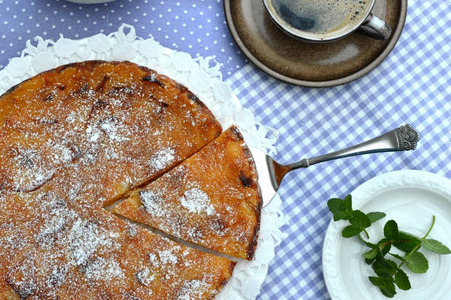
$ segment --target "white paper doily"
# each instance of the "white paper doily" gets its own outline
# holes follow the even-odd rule
[[[351,193],[354,209],[360,209],[365,212],[377,211],[386,212],[386,217],[370,227],[368,231],[372,242],[376,242],[381,238],[385,222],[392,219],[396,221],[400,230],[406,231],[421,237],[427,232],[432,220],[432,215],[436,215],[436,222],[428,238],[437,239],[449,247],[451,243],[451,221],[449,217],[451,213],[451,181],[438,175],[424,171],[410,170],[392,172],[378,176],[364,183]],[[345,239],[341,237],[341,232],[348,222],[342,221],[335,222],[332,220],[326,232],[323,249],[323,267],[324,277],[330,297],[334,300],[358,299],[367,300],[382,300],[387,299],[378,289],[369,282],[368,277],[374,275],[371,266],[366,265],[361,255],[368,250],[357,238]],[[439,255],[426,250],[421,251],[429,261],[429,270],[424,274],[415,274],[406,269],[412,286],[411,290],[403,291],[397,288],[397,293],[393,299],[415,299],[434,300],[449,299],[451,291],[451,274],[449,270],[451,263],[451,255]]]
[[[241,130],[248,145],[265,151],[271,155],[275,150],[274,145],[278,135],[274,130],[267,128],[256,121],[253,113],[242,106],[227,84],[222,81],[219,65],[211,58],[193,58],[187,53],[175,51],[164,47],[152,39],[142,39],[136,36],[135,29],[131,26],[124,24],[115,32],[108,35],[100,34],[78,40],[65,39],[62,35],[57,41],[47,40],[37,37],[32,41],[27,41],[26,47],[22,52],[20,57],[12,58],[10,62],[0,73],[0,94],[17,84],[39,73],[65,64],[89,60],[128,61],[153,69],[160,73],[168,76],[186,86],[206,104],[224,128],[228,128],[232,124],[236,124]],[[275,255],[274,250],[286,235],[279,230],[285,223],[283,216],[280,211],[281,200],[277,195],[269,205],[262,210],[260,234],[254,259],[250,261],[240,261],[236,266],[230,281],[215,299],[256,299],[267,273],[269,264]]]

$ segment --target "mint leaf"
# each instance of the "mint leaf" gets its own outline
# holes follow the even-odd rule
[[[368,247],[372,249],[375,248],[379,247],[378,246],[377,244],[374,244],[367,241],[362,238],[361,237],[361,241]]]
[[[384,236],[388,239],[395,239],[398,235],[398,227],[397,223],[393,220],[388,220],[390,221],[387,221],[384,227]]]
[[[397,268],[397,264],[394,262],[390,260],[383,258],[383,256],[378,256],[372,266],[376,274],[381,277],[389,277],[391,278]]]
[[[396,294],[396,291],[395,286],[393,282],[393,278],[391,276],[390,278],[380,277],[370,276],[369,279],[372,284],[378,287],[385,296],[391,298]]]
[[[425,248],[433,252],[440,254],[450,254],[451,252],[451,251],[448,247],[444,245],[440,242],[436,240],[432,239],[425,239],[422,245]]]
[[[424,273],[428,270],[429,266],[428,265],[428,261],[424,255],[420,252],[413,252],[410,256],[406,257],[405,256],[406,263],[408,267],[412,272],[417,273]]]
[[[382,238],[377,244],[379,248],[380,249],[383,256],[384,256],[390,251],[392,243],[392,241],[386,238]]]
[[[389,254],[391,255],[397,259],[403,262],[407,262],[406,261],[405,257],[395,254],[391,253]]]
[[[359,210],[355,210],[352,212],[352,216],[349,220],[350,223],[362,229],[363,231],[363,229],[368,227],[371,226],[371,222],[369,218],[366,214]]]
[[[347,225],[342,231],[342,236],[345,238],[349,238],[358,235],[361,231],[362,233],[362,229],[357,226],[353,225]]]
[[[347,197],[351,195],[349,195],[343,200],[338,198],[333,198],[329,200],[327,204],[330,211],[332,212],[334,221],[343,220],[349,220],[350,217],[351,219],[352,213],[352,202],[350,198]]]
[[[374,248],[369,251],[368,251],[361,255],[366,259],[372,260],[372,259],[376,258],[377,254],[378,254],[379,250],[378,248]]]
[[[349,208],[352,212],[352,195],[350,194],[346,196],[345,197],[343,200],[345,207]]]
[[[409,290],[411,287],[410,281],[407,275],[402,269],[398,269],[398,270],[395,274],[395,283],[400,289],[405,290]]]
[[[422,243],[421,239],[418,237],[414,235],[401,231],[399,231],[395,242],[393,245],[400,250],[406,252],[410,252],[420,244]]]
[[[384,285],[386,279],[383,277],[369,276],[369,279],[372,284],[378,287],[382,285]]]
[[[371,212],[366,214],[370,220],[371,224],[372,224],[381,219],[385,217],[386,215],[385,213],[379,212]]]

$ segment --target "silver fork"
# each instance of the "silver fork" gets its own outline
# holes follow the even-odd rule
[[[261,189],[263,200],[263,207],[269,203],[275,195],[284,177],[289,172],[301,168],[306,168],[312,165],[323,162],[347,157],[365,154],[383,152],[402,151],[406,151],[415,149],[420,137],[418,132],[411,125],[407,124],[367,141],[341,150],[311,158],[305,158],[298,162],[286,165],[281,165],[263,152],[254,148],[251,149],[257,168],[259,185]]]

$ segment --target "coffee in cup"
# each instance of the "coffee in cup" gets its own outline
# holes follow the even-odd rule
[[[362,25],[367,27],[369,22],[375,17],[371,15],[371,11],[374,5],[374,0],[263,0],[265,6],[274,22],[285,31],[293,36],[312,41],[328,41],[340,38],[354,31]],[[381,22],[375,22],[376,29],[371,23],[368,35],[376,38],[383,39],[387,39],[390,33],[389,26],[382,20],[375,18]],[[383,25],[384,29],[376,28]],[[381,29],[386,31],[380,34]]]

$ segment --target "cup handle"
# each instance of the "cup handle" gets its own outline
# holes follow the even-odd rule
[[[380,40],[386,40],[390,37],[391,33],[391,28],[386,22],[372,14],[370,14],[366,20],[361,25],[358,30],[368,36],[375,39]]]

